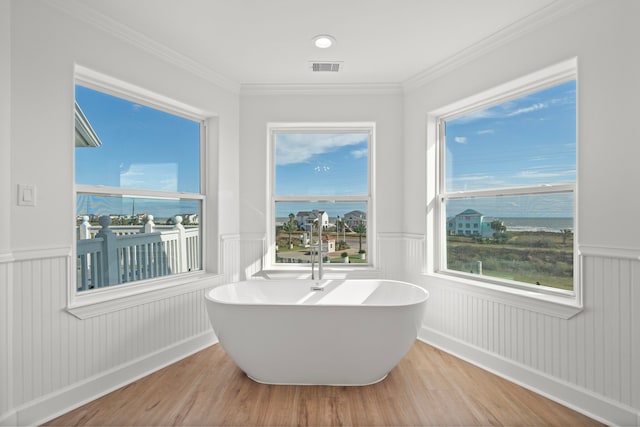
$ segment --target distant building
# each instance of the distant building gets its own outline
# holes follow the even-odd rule
[[[352,229],[356,227],[360,224],[366,224],[367,218],[365,212],[359,210],[355,210],[345,214],[343,220],[347,227]]]
[[[313,221],[317,218],[315,213],[310,211],[301,211],[296,214],[296,219],[301,230],[307,230],[308,226],[308,222]],[[325,211],[319,211],[319,215],[321,224],[324,230],[326,229],[329,223],[329,214]]]
[[[487,217],[475,210],[471,209],[467,209],[453,217],[447,218],[447,234],[452,235],[477,236],[486,237],[493,237],[494,231],[491,227],[491,222],[496,219],[492,217]]]

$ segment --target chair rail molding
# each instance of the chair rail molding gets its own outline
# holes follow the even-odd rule
[[[583,256],[590,256],[610,258],[628,259],[635,260],[640,260],[640,248],[623,248],[610,246],[592,245],[579,245],[578,248],[579,253]]]

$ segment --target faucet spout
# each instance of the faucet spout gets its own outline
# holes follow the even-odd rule
[[[322,229],[322,220],[320,212],[316,208],[313,212],[317,222],[318,232],[317,250],[318,260],[318,280],[322,280],[323,276],[323,252]],[[314,279],[313,268],[313,261],[312,264],[312,279]]]

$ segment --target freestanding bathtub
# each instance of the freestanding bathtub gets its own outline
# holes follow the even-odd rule
[[[404,282],[385,280],[324,280],[319,282],[295,279],[291,280],[250,280],[218,286],[206,293],[206,304],[211,323],[222,347],[234,362],[254,381],[270,384],[362,385],[375,383],[384,379],[408,351],[415,341],[424,316],[428,292],[420,287]]]

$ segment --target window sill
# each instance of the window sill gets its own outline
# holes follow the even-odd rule
[[[349,264],[323,264],[323,279],[337,279],[360,278],[366,279],[371,278],[378,278],[380,275],[380,271],[372,266],[366,266],[362,265],[358,267],[349,266]],[[254,279],[296,279],[311,280],[311,267],[303,268],[296,266],[274,266],[263,270],[253,276]],[[317,265],[315,270],[317,273]]]
[[[71,296],[66,311],[81,320],[106,314],[147,303],[160,300],[206,288],[214,287],[219,284],[222,275],[203,272],[195,272],[182,275],[175,277],[159,279],[127,285],[122,285],[77,293]]]
[[[514,288],[471,280],[464,278],[438,273],[424,273],[423,275],[428,285],[434,285],[441,288],[462,290],[469,293],[508,305],[542,314],[565,319],[571,318],[583,310],[582,301],[578,293],[565,295],[537,292],[524,289]]]

